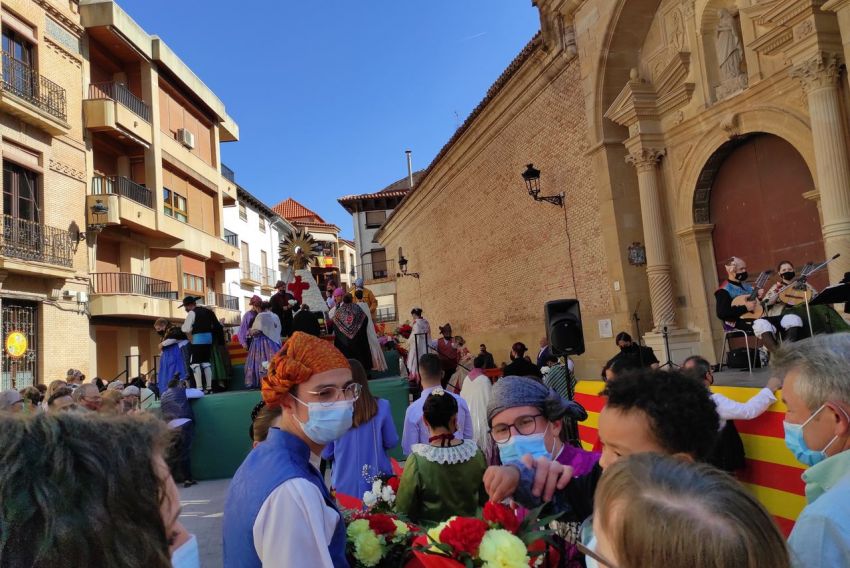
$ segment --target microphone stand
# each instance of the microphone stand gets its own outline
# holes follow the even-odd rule
[[[658,368],[663,369],[669,367],[672,369],[679,368],[679,366],[672,361],[669,346],[668,328],[665,324],[662,329],[662,333],[664,341],[665,353],[666,353],[667,359],[665,363]]]
[[[632,316],[635,322],[637,337],[638,348],[639,356],[639,360],[641,368],[645,367],[644,366],[643,357],[643,347],[642,343],[640,326],[639,322],[638,311],[640,304],[640,300],[638,300],[635,311]]]

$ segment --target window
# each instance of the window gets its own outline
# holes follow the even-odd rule
[[[38,177],[36,173],[8,161],[3,161],[3,214],[14,218],[32,222],[40,222],[40,204],[38,185]]]
[[[3,80],[14,93],[23,96],[32,96],[34,91],[37,87],[37,83],[34,79],[31,69],[33,60],[32,44],[17,32],[4,26],[2,31],[3,73]]]
[[[187,205],[186,198],[164,187],[163,193],[164,207],[164,211],[167,216],[172,217],[183,222],[187,222]]]
[[[187,273],[183,273],[183,289],[204,294],[204,280],[202,277],[194,275]]]
[[[388,270],[385,250],[374,250],[371,254],[372,267],[371,265],[372,273],[373,279],[386,278]]]
[[[268,260],[266,251],[260,251],[261,263],[261,268],[262,272],[263,284],[268,285],[272,285],[270,272],[268,266]]]
[[[245,203],[241,202],[240,201],[238,205],[239,207],[239,218],[244,221],[247,221],[247,209]]]
[[[259,217],[259,228],[261,232],[265,233],[266,231],[266,220],[261,214]]]
[[[340,269],[342,274],[346,274],[347,273],[346,268],[346,259],[345,254],[341,251],[340,258]]]
[[[372,229],[373,228],[380,228],[386,220],[386,211],[366,211],[366,228]]]

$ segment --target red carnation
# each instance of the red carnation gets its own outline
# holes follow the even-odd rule
[[[471,556],[476,556],[481,542],[486,532],[489,528],[488,524],[480,519],[459,517],[453,520],[440,532],[440,541],[451,546],[455,557],[465,553]]]
[[[378,535],[390,535],[394,534],[397,528],[391,516],[384,514],[375,514],[368,517],[370,529]]]
[[[488,501],[484,507],[483,512],[483,518],[487,521],[499,525],[504,529],[515,535],[520,525],[520,521],[510,507],[502,504]]]
[[[399,477],[395,476],[393,476],[388,479],[387,478],[386,484],[390,486],[392,490],[396,493],[398,492],[400,481]]]

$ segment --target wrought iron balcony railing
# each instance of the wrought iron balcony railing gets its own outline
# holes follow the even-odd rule
[[[2,236],[0,236],[0,256],[46,263],[66,267],[71,267],[73,263],[74,246],[69,231],[14,217],[5,214],[2,218]]]
[[[97,176],[92,179],[92,195],[115,194],[123,196],[149,208],[153,208],[153,198],[151,190],[123,176]]]
[[[171,300],[178,300],[178,292],[173,290],[170,282],[130,273],[118,272],[114,273],[92,273],[92,294],[133,294]]]
[[[235,175],[234,171],[222,163],[221,166],[221,172],[224,178],[234,183],[235,183]]]
[[[64,122],[67,118],[66,95],[65,89],[38,73],[28,65],[16,59],[4,51],[2,55],[2,88]]]
[[[376,314],[375,323],[381,323],[385,322],[396,321],[397,318],[396,309],[395,307],[387,307],[383,308],[378,308]]]
[[[239,248],[239,238],[237,234],[227,230],[225,230],[225,234],[223,238],[229,245]]]
[[[356,273],[356,277],[362,277],[367,281],[371,281],[385,279],[396,279],[395,260],[387,260],[377,262],[369,263],[357,266]]]
[[[277,283],[278,279],[278,272],[271,268],[265,268],[263,271],[263,278],[262,285],[266,287],[273,287]]]
[[[126,85],[116,82],[106,82],[102,83],[92,83],[89,87],[89,99],[102,99],[106,98],[116,101],[146,121],[151,123],[151,110],[149,105],[130,91]]]
[[[226,309],[239,311],[239,299],[238,297],[216,292],[208,292],[206,304]]]
[[[258,264],[250,263],[242,263],[241,267],[242,269],[242,279],[260,283],[262,282],[263,273],[262,269]]]

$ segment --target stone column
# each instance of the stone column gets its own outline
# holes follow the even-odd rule
[[[675,312],[669,255],[663,230],[664,225],[658,179],[658,164],[664,154],[663,150],[639,148],[628,155],[625,160],[637,169],[642,221],[646,250],[647,270],[654,327],[654,331],[660,331],[664,325],[675,329]]]
[[[837,55],[821,53],[793,67],[790,75],[800,80],[807,96],[815,154],[817,188],[819,192],[822,218],[822,230],[827,258],[842,252],[842,256],[829,266],[830,282],[838,282],[846,270],[850,271],[850,195],[850,163],[843,133],[843,120],[840,104],[839,85],[841,61]]]

